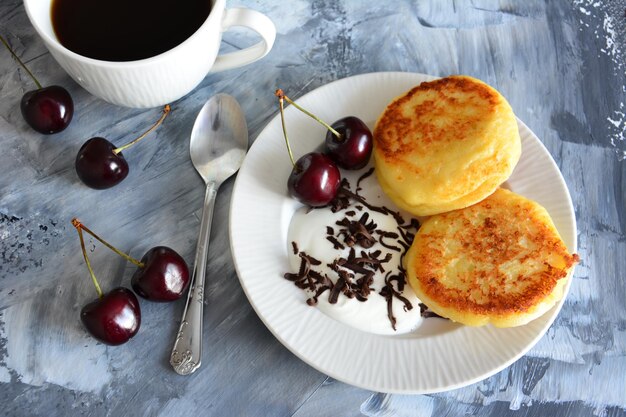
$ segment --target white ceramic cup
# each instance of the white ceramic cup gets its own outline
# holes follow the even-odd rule
[[[51,20],[51,0],[24,0],[25,9],[32,24],[55,59],[76,82],[92,94],[116,105],[138,108],[155,107],[170,103],[192,91],[210,71],[219,71],[243,66],[261,58],[269,52],[273,44],[276,33],[275,26],[268,17],[256,11],[242,8],[225,9],[225,0],[206,0],[212,2],[212,9],[207,19],[195,33],[179,45],[168,51],[150,58],[135,61],[121,62],[102,61],[78,55],[61,45],[54,33]],[[249,28],[258,33],[262,39],[259,43],[242,50],[217,56],[223,32],[234,26],[241,26]]]

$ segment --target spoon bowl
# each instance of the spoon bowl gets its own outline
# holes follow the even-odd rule
[[[231,95],[219,94],[207,101],[199,113],[193,127],[190,140],[190,156],[194,166],[206,184],[204,205],[194,264],[187,301],[179,329],[170,358],[170,363],[176,372],[182,375],[189,375],[201,366],[202,350],[202,332],[204,297],[204,286],[211,224],[216,195],[221,183],[237,172],[242,163],[248,149],[248,133],[245,117],[237,101]]]
[[[239,168],[246,154],[248,146],[248,133],[244,115],[238,102],[232,96],[225,94],[218,94],[210,99],[202,108],[196,119],[191,133],[190,144],[190,154],[193,165],[206,183],[214,182],[219,184],[234,174]]]

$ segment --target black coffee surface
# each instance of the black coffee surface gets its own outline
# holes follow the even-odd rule
[[[211,2],[206,0],[52,0],[51,14],[54,31],[61,44],[70,50],[83,56],[106,61],[131,61],[152,57],[174,48],[192,35],[206,21],[211,9]]]

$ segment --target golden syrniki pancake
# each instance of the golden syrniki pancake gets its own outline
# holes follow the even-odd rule
[[[436,313],[457,322],[473,326],[492,324],[499,327],[511,327],[525,324],[543,314],[562,298],[568,275],[578,261],[578,256],[570,253],[561,239],[547,211],[539,204],[507,190],[498,189],[493,195],[470,207],[429,217],[421,226],[405,258],[408,281],[420,300]]]
[[[518,161],[521,153],[521,143],[515,116],[508,102],[498,91],[481,81],[467,76],[452,76],[420,84],[390,103],[377,121],[374,131],[374,158],[377,176],[382,189],[400,207],[418,216],[426,216],[470,206],[488,196],[509,177]]]

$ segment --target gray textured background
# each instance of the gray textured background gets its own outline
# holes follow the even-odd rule
[[[0,54],[0,416],[108,415],[327,416],[626,416],[626,107],[626,1],[482,1],[278,1],[270,0],[227,2],[261,10],[275,21],[279,33],[273,50],[264,60],[243,68],[207,76],[195,91],[173,104],[173,112],[155,136],[124,152],[132,170],[123,184],[105,191],[89,190],[78,181],[72,164],[77,150],[86,139],[98,135],[122,144],[154,121],[161,110],[131,110],[107,104],[79,88],[56,64],[30,25],[20,0],[0,1],[0,31],[44,84],[60,84],[69,89],[75,100],[76,116],[68,130],[50,137],[34,133],[20,117],[19,98],[34,85],[4,49]],[[330,81],[356,74],[385,70],[419,72],[442,76],[458,73],[479,77],[499,89],[509,100],[517,115],[541,138],[561,168],[576,207],[580,262],[564,307],[551,329],[525,357],[495,376],[462,389],[433,395],[403,396],[369,392],[335,381],[304,364],[273,338],[250,307],[235,274],[229,250],[227,221],[232,179],[223,186],[217,202],[211,241],[205,315],[205,358],[203,368],[188,379],[170,371],[167,360],[184,302],[163,305],[141,301],[143,321],[139,334],[124,346],[112,348],[95,342],[80,326],[79,308],[94,297],[70,219],[75,216],[122,249],[138,257],[149,247],[162,244],[174,247],[192,263],[204,189],[188,158],[188,139],[192,124],[203,102],[218,91],[232,94],[242,103],[253,140],[277,109],[272,92],[279,85],[295,98]],[[133,269],[92,240],[88,242],[92,262],[104,289],[128,283]],[[226,49],[240,48],[251,42],[247,32],[226,34]]]

